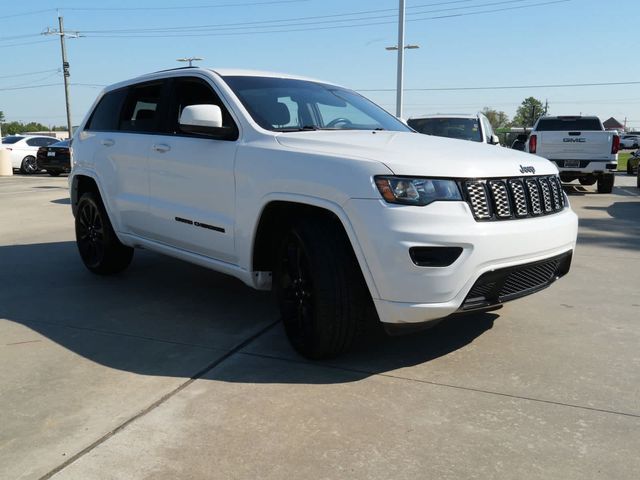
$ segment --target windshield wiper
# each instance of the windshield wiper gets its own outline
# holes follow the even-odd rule
[[[290,132],[309,131],[314,131],[319,130],[319,127],[318,127],[311,125],[304,125],[306,126],[298,127],[286,128],[278,129],[275,131],[282,132]]]

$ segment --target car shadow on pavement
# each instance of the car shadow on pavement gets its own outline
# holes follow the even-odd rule
[[[279,316],[270,293],[254,291],[235,279],[203,268],[145,251],[137,251],[132,264],[127,271],[115,276],[104,277],[93,275],[81,264],[74,241],[0,247],[0,319],[25,326],[70,351],[100,365],[142,375],[192,378],[202,368],[180,358],[194,353],[214,361],[256,336],[248,345],[266,343],[271,357],[293,360],[299,359],[288,344],[279,323],[272,328]],[[346,379],[343,373],[300,378],[292,369],[290,378],[272,377],[269,369],[254,371],[224,381],[248,382],[335,383],[357,380],[371,375],[427,362],[460,349],[491,328],[498,315],[486,313],[448,319],[431,330],[400,337],[370,335],[359,342],[351,353],[339,359],[340,365],[355,372]],[[40,348],[28,330],[19,329],[19,348]],[[367,369],[355,368],[364,363]],[[0,340],[0,348],[7,345]]]
[[[587,206],[581,207],[585,210],[606,212],[609,217],[601,218],[580,218],[579,222],[581,227],[578,240],[579,244],[589,244],[640,252],[640,202],[628,201],[626,202],[616,202],[606,207]]]

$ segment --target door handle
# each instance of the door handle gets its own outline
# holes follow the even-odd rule
[[[165,153],[171,150],[171,148],[169,145],[165,144],[154,144],[153,147],[154,150],[161,153]]]
[[[103,139],[101,142],[102,145],[108,147],[113,146],[115,142],[111,139]]]

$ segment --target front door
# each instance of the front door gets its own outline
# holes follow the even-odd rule
[[[172,80],[169,89],[169,105],[165,135],[154,135],[150,146],[149,163],[149,205],[152,227],[151,238],[155,240],[184,250],[231,263],[236,263],[234,244],[234,213],[235,199],[234,162],[238,143],[236,138],[224,140],[181,132],[177,121],[183,108],[190,105],[211,104],[220,106],[223,112],[223,126],[227,126],[237,133],[237,128],[223,103],[206,80],[196,77],[179,77]]]

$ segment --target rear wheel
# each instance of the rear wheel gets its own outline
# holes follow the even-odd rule
[[[371,299],[357,261],[344,231],[335,221],[318,217],[301,219],[290,228],[282,240],[278,249],[274,271],[274,285],[286,333],[293,347],[302,355],[311,359],[317,359],[335,356],[349,349],[360,326],[364,326],[368,313],[373,312]]]
[[[23,158],[20,169],[21,173],[26,174],[34,174],[39,170],[37,165],[37,161],[36,157],[30,155]]]
[[[598,178],[597,185],[597,189],[598,193],[611,193],[613,189],[614,182],[614,178],[615,178],[613,174],[603,174]]]
[[[94,273],[105,275],[117,273],[125,269],[131,262],[133,255],[133,249],[122,244],[115,234],[105,209],[99,196],[92,192],[87,192],[79,199],[75,220],[76,243],[81,257],[86,267]]]

